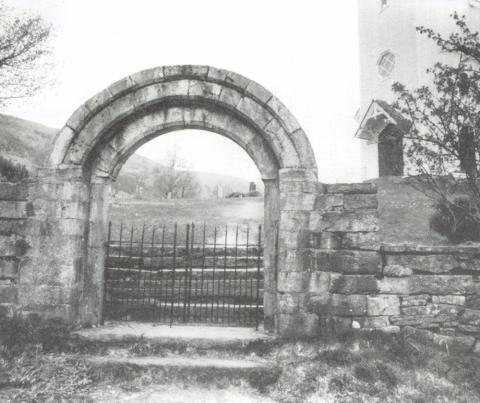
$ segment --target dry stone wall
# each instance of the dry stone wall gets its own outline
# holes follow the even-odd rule
[[[19,302],[19,290],[20,268],[24,260],[30,249],[30,245],[26,239],[28,220],[32,213],[32,207],[28,201],[28,196],[29,182],[16,183],[0,182],[0,315],[12,315],[17,309]]]
[[[403,329],[416,332],[440,344],[454,345],[464,350],[480,351],[480,250],[479,245],[455,246],[424,246],[412,244],[384,244],[380,235],[379,220],[375,184],[326,185],[317,197],[316,211],[312,213],[310,221],[310,247],[305,252],[309,257],[310,286],[306,310],[319,316],[319,331],[343,331],[351,329],[377,329],[390,332],[397,332]]]

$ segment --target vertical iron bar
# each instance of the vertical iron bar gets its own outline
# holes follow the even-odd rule
[[[191,307],[191,301],[192,281],[192,273],[193,275],[192,266],[192,256],[194,245],[194,235],[195,225],[193,222],[191,225],[190,249],[189,258],[189,274],[188,295],[188,315],[187,317],[190,321]],[[196,295],[196,290],[195,293]],[[196,309],[196,304],[195,307]]]
[[[202,320],[203,314],[203,305],[206,299],[205,300],[205,295],[203,287],[204,285],[204,281],[205,259],[205,254],[206,232],[206,224],[204,221],[203,234],[203,238],[202,257],[201,278],[201,284],[200,288],[201,292],[200,305],[200,320]],[[208,316],[208,310],[206,310],[205,315]],[[209,305],[205,304],[206,308]]]
[[[223,277],[223,281],[222,288],[223,286],[222,295],[222,322],[224,321],[225,311],[225,302],[226,294],[225,290],[226,282],[226,277],[227,257],[227,243],[228,227],[226,224],[225,229],[225,239],[224,246],[225,250],[224,251],[224,266]],[[218,320],[218,314],[217,316],[217,322]]]
[[[156,300],[157,296],[156,291],[156,277],[153,281],[154,287],[152,287],[152,280],[154,268],[154,263],[153,265],[154,257],[154,248],[155,230],[155,226],[153,226],[152,229],[151,247],[150,254],[150,259],[149,271],[150,269],[149,278],[149,284],[148,282],[149,292],[148,302],[149,308],[149,319],[153,321],[154,311],[152,308],[152,302],[151,297],[153,291],[153,306],[156,306]]]
[[[128,262],[129,260],[128,280],[132,274],[133,270],[133,261],[132,257],[133,253],[133,242],[134,226],[132,222],[131,229],[130,240],[129,257]],[[130,279],[127,283],[126,302],[127,311],[128,313],[129,305]],[[128,315],[127,313],[127,317],[128,319]]]
[[[247,315],[248,309],[247,303],[248,301],[248,272],[249,242],[249,226],[247,223],[246,249],[245,268],[245,278],[244,280],[245,284],[245,288],[244,309],[244,313],[243,311],[244,321],[247,322],[248,320],[248,313]]]
[[[107,295],[109,275],[109,266],[110,251],[111,233],[112,223],[110,220],[108,226],[108,231],[106,249],[106,257],[104,265],[104,287],[103,306],[102,319],[101,323],[103,326],[104,322],[104,318],[106,310],[105,308],[107,305]],[[110,299],[110,304],[111,302],[111,297]]]
[[[168,270],[166,276],[164,276],[165,268],[164,262],[165,246],[165,224],[162,227],[162,235],[160,261],[160,299],[159,308],[157,311],[157,316],[159,321],[165,319],[167,310],[168,289],[167,285],[169,276],[168,275]],[[158,277],[155,286],[157,288],[158,282]],[[157,277],[159,276],[157,272]],[[163,297],[163,302],[161,301]],[[161,317],[163,313],[163,318]]]
[[[187,304],[188,292],[187,287],[188,289],[188,266],[189,246],[190,224],[186,224],[186,235],[185,254],[184,259],[185,269],[184,273],[185,277],[184,282],[184,290],[183,295],[184,293],[183,304],[183,321],[185,324],[186,320]]]
[[[142,232],[140,244],[140,251],[139,256],[140,260],[139,267],[138,280],[137,285],[138,283],[138,288],[136,292],[139,298],[140,296],[140,292],[142,281],[143,280],[143,290],[141,300],[141,304],[139,303],[140,307],[138,309],[142,310],[141,311],[141,316],[142,318],[145,312],[145,280],[146,279],[142,279],[142,274],[144,263],[143,261],[144,257],[143,253],[143,249],[145,230],[146,225],[144,223],[142,228]]]
[[[234,318],[236,317],[237,322],[239,318],[238,312],[238,308],[236,307],[237,293],[237,274],[238,252],[238,223],[236,226],[235,245],[234,266],[234,289],[233,308],[233,312]],[[241,297],[241,280],[238,288],[239,288],[238,292]],[[239,302],[241,301],[240,297],[239,299],[238,298]]]
[[[257,266],[256,293],[256,300],[255,321],[255,326],[256,330],[258,330],[259,320],[259,299],[260,277],[260,270],[262,251],[262,227],[260,224],[258,229],[259,233],[258,238],[258,247]]]
[[[172,278],[172,295],[170,309],[170,327],[172,326],[173,320],[173,311],[175,291],[175,279],[176,261],[177,231],[177,223],[175,223],[174,228],[173,250],[173,257]]]
[[[217,228],[215,224],[214,231],[214,238],[213,259],[213,264],[212,269],[213,267],[212,282],[212,290],[211,310],[210,315],[212,322],[214,319],[214,313],[215,293],[215,279],[216,259],[216,246],[217,232]],[[207,282],[207,286],[208,288],[208,284]]]
[[[120,270],[118,270],[119,275],[118,276],[118,284],[117,295],[120,295],[121,301],[122,311],[123,309],[121,316],[120,314],[120,319],[124,318],[123,317],[124,307],[124,303],[123,298],[121,293],[124,288],[124,278],[122,274],[122,260],[121,256],[122,252],[122,242],[123,226],[123,222],[121,222],[120,230],[119,243],[119,250],[118,255],[119,261],[118,266],[120,266]],[[119,305],[121,304],[117,304],[115,305]]]

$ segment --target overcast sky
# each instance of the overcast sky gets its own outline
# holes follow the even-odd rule
[[[359,105],[356,0],[335,1],[303,0],[168,0],[7,0],[7,4],[40,13],[51,21],[55,31],[52,40],[56,61],[56,85],[32,99],[11,105],[4,112],[59,128],[82,102],[118,79],[137,71],[155,66],[174,64],[205,64],[234,71],[260,83],[282,100],[298,119],[314,147],[321,181],[329,182],[358,180],[359,166],[358,143],[353,137],[355,125],[353,117]],[[147,143],[137,152],[152,159],[158,159],[176,142],[193,169],[222,173],[254,179],[258,178],[258,172],[245,152],[229,140],[207,132],[190,131],[172,133]]]

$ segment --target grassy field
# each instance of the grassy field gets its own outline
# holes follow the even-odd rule
[[[174,200],[145,201],[139,200],[116,203],[111,206],[110,213],[110,219],[112,223],[112,238],[118,240],[121,222],[125,226],[123,239],[129,239],[131,226],[134,226],[134,239],[140,239],[143,225],[146,224],[146,239],[150,239],[152,228],[156,228],[155,240],[159,241],[163,227],[165,227],[167,240],[173,236],[174,223],[178,223],[178,239],[185,240],[186,225],[194,223],[196,227],[196,240],[199,241],[205,224],[207,242],[213,242],[214,232],[216,227],[217,243],[224,243],[226,234],[229,245],[235,243],[237,224],[239,228],[238,242],[245,242],[247,230],[249,227],[250,242],[255,242],[258,234],[258,226],[263,224],[264,203],[263,198],[245,198],[241,199],[222,199],[192,200],[188,199]]]

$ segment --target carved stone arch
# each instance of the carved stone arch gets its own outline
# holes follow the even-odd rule
[[[301,315],[292,320],[293,312],[282,312],[280,305],[283,298],[295,298],[300,301],[305,293],[305,270],[298,249],[307,233],[309,214],[313,207],[312,198],[307,196],[316,190],[317,169],[313,151],[307,137],[295,118],[277,98],[257,83],[235,73],[207,66],[164,66],[136,73],[116,82],[90,99],[76,110],[55,138],[47,168],[42,171],[41,186],[55,186],[64,190],[55,203],[72,205],[68,213],[51,208],[48,219],[62,231],[69,227],[68,242],[62,246],[65,257],[65,271],[71,270],[73,280],[68,286],[70,316],[74,321],[96,323],[101,323],[103,291],[103,266],[110,183],[116,176],[124,163],[138,147],[155,137],[168,132],[189,128],[203,129],[226,136],[244,149],[256,164],[265,183],[266,194],[265,201],[265,323],[272,325],[281,334],[301,334],[307,325]]]

